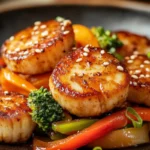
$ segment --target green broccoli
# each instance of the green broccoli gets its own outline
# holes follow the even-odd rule
[[[50,92],[46,89],[42,87],[41,88],[30,93],[28,99],[28,104],[32,111],[31,113],[32,119],[33,121],[37,123],[40,128],[44,131],[47,132],[51,130],[51,123],[55,122],[56,121],[62,120],[64,117],[63,109],[62,108],[53,98]]]
[[[106,30],[102,27],[98,26],[100,27],[93,27],[92,30],[93,33],[96,37],[100,45],[100,47],[106,49],[110,54],[114,55],[117,59],[121,60],[124,58],[121,55],[116,52],[116,48],[118,48],[122,46],[123,44],[118,38],[116,34],[113,33],[113,34],[108,30]]]

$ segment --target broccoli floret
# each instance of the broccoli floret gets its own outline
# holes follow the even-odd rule
[[[62,108],[53,98],[50,92],[46,89],[42,87],[41,88],[30,93],[28,99],[28,104],[32,111],[31,113],[32,119],[33,121],[37,123],[40,128],[44,131],[47,132],[51,130],[51,123],[55,122],[56,121],[62,120],[64,117],[63,109]]]
[[[100,47],[106,49],[110,54],[114,55],[117,59],[121,60],[124,58],[121,55],[116,52],[116,48],[118,48],[124,45],[123,44],[118,38],[117,35],[108,30],[106,30],[102,27],[98,26],[100,27],[94,27],[91,29],[93,33],[97,39],[99,43]]]

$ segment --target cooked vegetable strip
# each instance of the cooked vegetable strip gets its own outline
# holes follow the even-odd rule
[[[34,90],[36,90],[36,88],[30,83],[24,79],[12,72],[5,68],[6,69],[2,69],[1,72],[1,81],[2,89],[5,90],[15,92],[17,92],[28,96],[28,94]]]
[[[105,149],[114,148],[128,147],[131,146],[140,144],[149,143],[149,133],[148,124],[144,124],[146,125],[142,125],[144,126],[140,128],[129,128],[121,129],[113,131],[107,135],[94,141],[87,146],[91,147],[100,146]]]
[[[56,121],[62,120],[64,117],[63,109],[61,107],[53,98],[50,92],[46,89],[42,87],[38,90],[32,91],[30,94],[28,98],[28,104],[32,111],[31,114],[33,121],[35,121],[43,131],[49,131],[51,128],[51,123],[55,122]]]
[[[66,135],[71,134],[72,134],[84,129],[85,128],[89,127],[91,125],[97,121],[96,119],[75,119],[77,120],[68,121],[64,121],[56,122],[52,124],[52,129],[57,132],[59,132],[63,134],[68,134]]]
[[[148,51],[147,56],[150,60],[150,52],[149,53]]]
[[[102,27],[98,26],[100,27],[94,27],[91,29],[93,33],[96,37],[99,43],[100,47],[106,49],[109,53],[114,55],[118,60],[122,60],[124,58],[121,55],[116,52],[116,48],[118,48],[122,46],[123,44],[118,38],[116,34],[112,33],[108,30],[106,30]]]
[[[56,149],[64,150],[75,149],[83,146],[95,140],[104,136],[114,130],[121,128],[125,126],[130,122],[126,116],[125,115],[125,110],[123,110],[115,113],[100,120],[95,123],[89,127],[76,134],[70,136],[64,139],[52,142],[50,142],[34,141],[34,147],[36,147],[36,143],[39,147],[46,147],[46,150],[58,150]],[[134,108],[144,121],[150,121],[150,109],[146,108],[138,107],[140,108]]]
[[[89,44],[96,47],[99,47],[99,45],[98,41],[95,37],[94,35],[89,28],[80,24],[74,24],[73,27],[74,32],[75,36],[76,45],[77,47],[81,46],[85,46],[85,45]]]

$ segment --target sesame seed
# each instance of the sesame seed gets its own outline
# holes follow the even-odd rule
[[[117,66],[117,68],[119,71],[123,71],[125,69],[121,66]]]
[[[140,53],[138,51],[134,51],[133,53],[134,55],[138,55]]]
[[[17,57],[13,57],[13,60],[17,60],[19,58]]]
[[[34,44],[38,44],[38,41],[34,41]]]
[[[88,68],[90,67],[90,62],[88,62],[86,63]]]
[[[130,81],[130,85],[132,85],[132,81]]]
[[[103,50],[101,50],[100,53],[103,54],[106,52]]]
[[[10,93],[8,91],[4,91],[4,94],[7,95]]]
[[[133,63],[133,60],[128,60],[127,63]]]
[[[31,46],[33,44],[32,41],[30,41],[24,44],[27,46]]]
[[[62,25],[61,30],[64,31],[65,29],[64,25],[63,27]]]
[[[82,58],[79,58],[75,61],[78,62],[82,61]]]
[[[85,47],[84,46],[83,51],[88,52],[89,52],[89,51],[88,47]]]
[[[145,60],[144,63],[146,64],[150,64],[150,61],[149,60]]]
[[[135,70],[135,72],[133,73],[137,74],[141,73],[141,70]]]
[[[148,74],[146,74],[145,77],[148,78],[150,77],[150,75]]]
[[[150,72],[150,69],[148,68],[144,69],[148,72]]]
[[[64,20],[63,22],[64,26],[68,26],[66,25],[71,24],[71,21],[69,20]]]
[[[39,34],[39,31],[35,31],[34,34]]]
[[[130,69],[129,74],[133,74],[133,71],[131,70]]]
[[[34,31],[38,29],[38,26],[34,26],[33,31],[34,29]]]
[[[24,53],[24,55],[26,55],[30,52],[26,50]]]
[[[47,36],[48,35],[48,31],[47,30],[41,33],[42,38],[43,37]]]
[[[87,47],[91,46],[92,45],[88,44],[86,45],[84,46]]]
[[[40,26],[41,29],[43,29],[47,27],[47,26],[43,24],[43,25]]]
[[[15,49],[15,52],[21,51],[20,50],[19,46],[18,48]]]
[[[144,78],[145,77],[144,74],[140,74],[139,78]]]
[[[43,49],[35,49],[36,54],[37,53],[39,53],[43,52]]]
[[[75,50],[78,48],[74,47],[71,49]]]
[[[84,76],[83,75],[83,73],[77,75],[80,77]]]
[[[136,86],[137,86],[137,82],[133,82],[133,85]]]
[[[138,56],[134,55],[131,55],[130,58],[132,59],[134,59]]]
[[[41,21],[37,21],[33,23],[35,24],[33,25],[40,25],[41,23]]]
[[[138,76],[134,75],[131,75],[132,78],[137,79],[138,79]]]
[[[142,64],[141,63],[140,68],[144,68],[144,65]]]
[[[69,31],[64,31],[63,34],[65,35],[69,33]]]
[[[103,65],[105,66],[107,66],[111,63],[107,62],[104,62]]]
[[[83,55],[84,56],[88,56],[88,53],[84,52]]]
[[[142,84],[141,87],[146,87],[146,85]]]
[[[14,40],[14,36],[12,36],[8,39],[11,41]]]

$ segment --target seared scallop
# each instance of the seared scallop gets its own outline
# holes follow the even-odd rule
[[[107,112],[117,106],[121,105],[126,99],[128,91],[129,81],[129,76],[125,69],[119,62],[116,58],[109,54],[105,51],[94,47],[86,46],[80,48],[61,59],[53,71],[49,83],[52,94],[54,98],[63,108],[67,110],[71,113],[77,116],[83,117],[94,116],[98,116],[103,113]]]
[[[134,102],[140,104],[144,104],[148,106],[150,106],[150,61],[146,55],[132,55],[129,57],[125,57],[125,65],[127,69],[128,70],[131,77],[131,81],[130,82],[128,98],[127,99],[132,102]]]
[[[69,51],[74,44],[74,35],[72,27],[71,21],[67,20],[61,21],[51,20],[47,22],[35,22],[33,26],[23,30],[11,37],[3,44],[2,49],[2,55],[7,66],[10,70],[18,73],[27,74],[38,74],[52,71],[56,64],[60,59],[62,57]]]
[[[30,110],[28,106],[27,107],[26,98],[22,95],[6,91],[2,92],[1,90],[0,92],[0,142],[10,143],[23,142],[27,141],[32,134],[34,127],[35,127],[35,123],[33,123],[33,122],[30,115],[29,114]]]
[[[147,38],[147,37],[139,35],[129,32],[123,31],[119,31],[121,32],[116,32],[117,35],[120,40],[124,45],[116,51],[119,53],[123,56],[128,56],[134,54],[132,53],[136,54],[138,53],[141,54],[148,54],[146,53],[150,52],[150,39]]]

